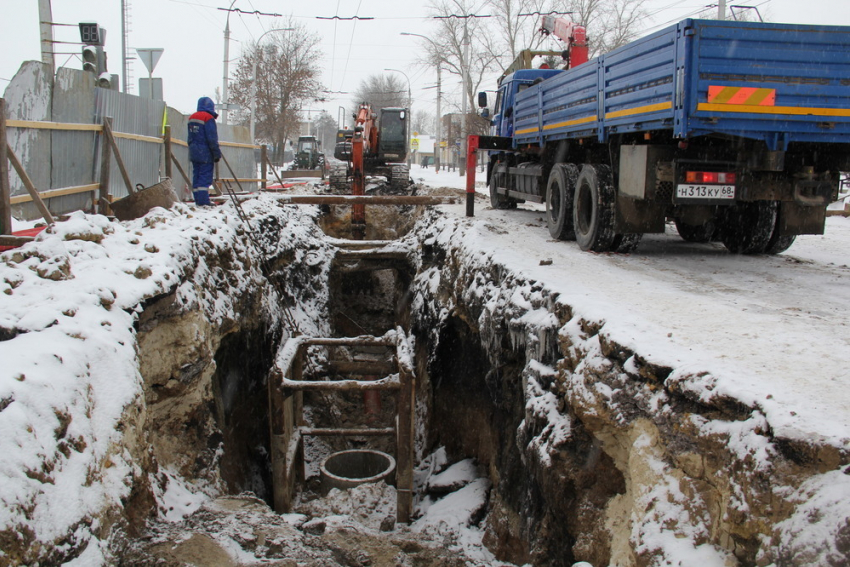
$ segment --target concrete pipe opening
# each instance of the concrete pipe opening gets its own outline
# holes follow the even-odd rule
[[[333,453],[322,462],[320,471],[321,481],[321,493],[326,496],[331,489],[336,488],[343,490],[364,484],[382,481],[393,484],[395,475],[396,463],[393,457],[380,451],[361,449],[357,449]]]

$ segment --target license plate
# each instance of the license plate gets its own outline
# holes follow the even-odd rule
[[[688,184],[678,184],[676,195],[678,199],[735,199],[735,185],[710,185]]]

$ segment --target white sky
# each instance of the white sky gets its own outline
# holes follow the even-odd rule
[[[434,112],[436,75],[435,68],[416,66],[417,50],[424,40],[398,35],[402,31],[430,35],[435,21],[427,17],[426,2],[403,0],[314,0],[298,2],[275,0],[236,0],[234,8],[294,16],[298,21],[324,38],[321,47],[324,53],[321,79],[329,91],[354,92],[362,78],[392,68],[403,70],[411,82],[414,110],[422,107]],[[162,47],[165,51],[154,72],[154,76],[163,78],[165,98],[168,104],[184,112],[192,112],[200,95],[215,98],[215,89],[222,86],[223,62],[223,33],[227,13],[216,8],[229,6],[232,0],[127,0],[130,10],[129,53],[135,57],[135,47]],[[4,0],[3,17],[0,21],[0,93],[4,90],[23,60],[40,60],[37,0]],[[82,21],[95,21],[108,32],[106,45],[110,72],[120,74],[121,18],[119,0],[53,0],[53,22],[75,25],[55,28],[55,40],[80,42],[76,24]],[[729,0],[729,4],[758,6],[764,16],[778,22],[850,25],[850,1],[842,0]],[[230,54],[232,71],[241,52],[242,43],[250,43],[268,29],[284,27],[279,18],[233,13],[230,17],[231,37]],[[669,24],[696,13],[714,0],[646,0],[650,16],[643,27],[648,30]],[[460,78],[443,73],[444,112],[452,111],[451,103],[459,104]],[[325,103],[316,102],[310,108],[325,109],[336,118],[339,105],[351,106],[352,94],[331,94]],[[131,61],[132,92],[138,92],[138,78],[148,74],[139,60]],[[82,68],[78,55],[56,55],[57,65]],[[316,19],[335,16],[375,17],[373,21],[337,21]],[[81,46],[57,44],[57,51],[79,53]],[[483,8],[476,13],[489,13]]]

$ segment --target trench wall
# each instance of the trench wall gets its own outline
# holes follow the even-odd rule
[[[566,565],[585,560],[595,566],[704,565],[845,565],[850,551],[850,524],[832,511],[840,507],[838,495],[826,496],[830,483],[846,484],[848,456],[831,447],[776,438],[759,410],[694,387],[707,379],[645,361],[641,353],[617,343],[606,333],[605,322],[582,316],[580,305],[567,305],[545,287],[465,245],[464,224],[429,212],[415,230],[421,257],[413,287],[412,325],[417,340],[417,371],[421,381],[420,416],[431,428],[421,447],[444,445],[455,457],[475,456],[488,471],[493,484],[485,543],[502,559],[518,563]]]

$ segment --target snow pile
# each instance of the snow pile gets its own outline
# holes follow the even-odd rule
[[[219,325],[236,318],[244,290],[266,286],[245,227],[231,206],[199,210],[179,204],[170,210],[156,209],[139,220],[116,224],[103,216],[75,213],[42,233],[34,242],[0,255],[0,455],[0,535],[5,543],[3,553],[21,553],[17,560],[25,562],[46,554],[54,563],[80,552],[95,533],[108,533],[132,489],[149,486],[143,469],[146,449],[139,445],[144,434],[142,383],[137,358],[134,327],[145,300],[174,292],[178,308],[202,310],[209,321]],[[315,223],[297,219],[313,214],[260,201],[243,205],[253,223],[257,245],[268,245],[271,256],[289,248],[295,261],[305,262],[308,254],[328,260],[327,246],[317,244]],[[165,515],[176,518],[197,508],[201,500],[178,488],[179,482],[172,476],[164,493],[158,489]],[[290,312],[309,330],[327,298],[318,292]],[[274,293],[268,293],[265,309],[271,319],[282,317]],[[100,541],[85,553],[95,557],[104,544]],[[27,548],[36,540],[49,551]]]

